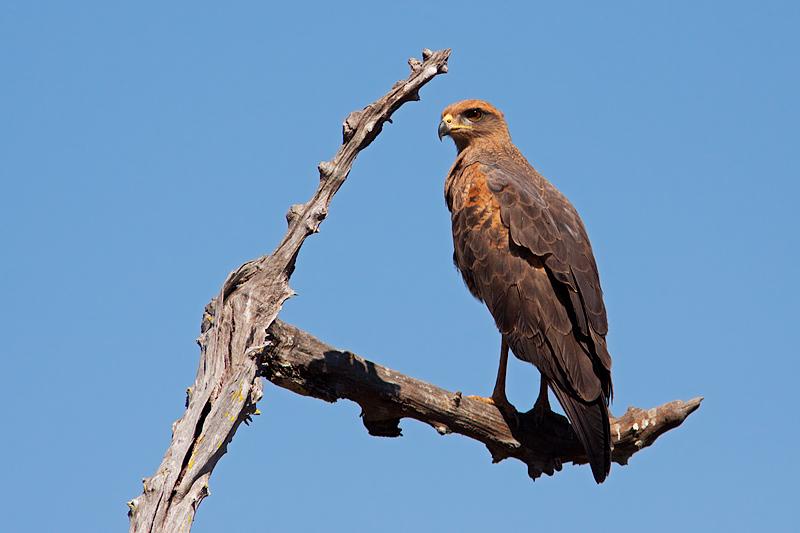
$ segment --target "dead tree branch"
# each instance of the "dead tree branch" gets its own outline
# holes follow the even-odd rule
[[[551,475],[566,462],[581,464],[588,461],[583,448],[565,417],[552,413],[550,417],[535,424],[532,415],[521,414],[517,420],[507,421],[496,407],[440,388],[363,359],[350,352],[336,350],[308,334],[276,319],[268,329],[269,346],[264,350],[260,373],[272,383],[300,394],[334,402],[341,398],[351,400],[361,405],[363,423],[372,436],[400,437],[400,418],[412,418],[430,425],[441,434],[458,433],[482,442],[490,450],[494,463],[512,457],[526,463],[531,478],[536,479],[543,473]],[[678,426],[699,407],[702,397],[687,402],[675,401],[647,411],[631,407],[621,418],[612,419],[613,461],[624,465],[633,454],[650,445],[663,433]]]
[[[423,61],[410,59],[411,73],[408,79],[397,82],[387,94],[361,111],[352,112],[343,125],[343,145],[331,161],[319,163],[320,185],[315,195],[305,204],[292,206],[287,215],[288,231],[274,252],[243,265],[229,275],[218,295],[206,308],[198,343],[202,351],[195,384],[187,392],[187,411],[173,426],[172,443],[155,475],[143,480],[144,493],[129,503],[130,532],[189,532],[199,503],[208,493],[208,480],[214,467],[226,450],[240,424],[257,412],[256,403],[262,396],[262,381],[257,377],[258,358],[267,347],[265,332],[278,314],[284,301],[294,294],[288,284],[300,248],[306,237],[317,231],[320,223],[326,216],[331,199],[346,179],[357,154],[373,141],[396,110],[406,102],[419,99],[418,90],[436,76],[446,72],[450,50],[437,51],[423,50]]]
[[[400,436],[399,419],[414,418],[430,425],[442,434],[456,432],[485,443],[496,462],[512,456],[524,462],[532,479],[559,470],[564,462],[587,463],[584,451],[565,417],[555,414],[537,422],[527,413],[509,421],[493,406],[433,386],[329,346],[303,332],[276,319],[283,302],[294,294],[288,284],[302,243],[325,219],[331,199],[346,179],[356,156],[376,138],[385,123],[403,103],[419,99],[418,90],[438,74],[446,73],[449,50],[434,52],[423,50],[423,61],[410,59],[411,76],[395,84],[385,96],[362,110],[351,113],[343,124],[343,145],[331,161],[319,163],[320,187],[306,204],[292,206],[287,215],[288,231],[273,253],[242,265],[228,276],[218,295],[206,306],[198,342],[202,352],[195,382],[187,392],[187,411],[173,426],[172,442],[155,475],[143,480],[144,494],[129,502],[130,532],[189,532],[200,501],[208,494],[208,478],[242,422],[248,423],[262,394],[261,376],[282,387],[331,402],[345,397],[361,405],[363,422],[371,435],[393,437]],[[612,420],[613,460],[624,465],[633,454],[654,442],[661,434],[681,424],[700,405],[701,398],[685,402],[677,401],[646,411],[630,408],[621,418]]]

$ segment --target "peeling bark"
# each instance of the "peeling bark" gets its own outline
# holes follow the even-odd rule
[[[293,326],[275,320],[268,330],[269,346],[264,350],[259,373],[273,383],[302,395],[311,396],[331,402],[346,398],[361,405],[363,423],[372,436],[400,437],[399,421],[403,418],[416,419],[431,426],[441,434],[458,433],[483,443],[490,450],[494,463],[510,457],[526,463],[530,477],[535,480],[543,473],[551,475],[565,463],[586,464],[588,460],[582,446],[565,417],[551,412],[544,420],[536,420],[531,413],[520,413],[516,419],[508,420],[495,406],[463,396],[460,392],[450,392],[363,359],[350,352],[335,349]],[[613,461],[624,466],[633,454],[650,445],[663,433],[678,426],[699,407],[702,397],[687,402],[675,401],[646,411],[632,407],[620,418],[612,418]]]
[[[189,532],[199,503],[208,495],[208,478],[242,422],[248,423],[262,395],[262,376],[273,383],[298,393],[334,402],[343,397],[361,404],[363,422],[371,435],[390,437],[400,436],[399,420],[411,417],[433,426],[441,434],[456,432],[486,444],[495,462],[511,457],[524,461],[533,480],[545,473],[551,476],[565,462],[585,463],[588,459],[565,417],[554,414],[537,421],[527,412],[509,421],[493,406],[419,381],[346,352],[336,350],[309,335],[276,319],[283,302],[294,294],[288,283],[304,239],[316,231],[326,217],[331,199],[345,181],[357,155],[375,139],[395,111],[406,102],[419,99],[418,90],[437,75],[446,73],[450,50],[432,51],[425,49],[422,61],[410,58],[411,76],[396,83],[386,95],[362,110],[351,113],[343,123],[343,144],[331,161],[319,163],[320,186],[308,203],[291,206],[287,214],[288,231],[273,253],[246,263],[229,275],[217,296],[206,307],[198,340],[201,353],[196,379],[187,393],[187,411],[173,426],[172,442],[155,475],[143,480],[144,493],[129,502],[130,532]],[[677,426],[700,405],[701,398],[685,402],[677,401],[646,411],[631,408],[620,419],[612,419],[613,461],[624,465],[633,454],[654,442],[661,434]]]
[[[262,382],[257,375],[257,359],[266,347],[265,332],[278,314],[284,301],[294,294],[288,283],[300,248],[306,237],[316,232],[321,221],[325,219],[331,199],[344,182],[357,155],[375,139],[395,111],[408,101],[419,100],[418,90],[437,75],[446,73],[450,49],[434,52],[425,49],[422,61],[410,59],[411,74],[407,79],[397,82],[387,94],[362,110],[351,113],[343,123],[343,144],[332,160],[319,164],[320,185],[314,196],[305,204],[292,206],[287,215],[288,231],[273,253],[244,264],[228,276],[219,293],[206,308],[198,340],[201,355],[195,383],[187,392],[187,411],[173,426],[172,442],[155,475],[143,480],[144,493],[128,503],[131,532],[189,532],[199,503],[208,495],[208,478],[239,426],[257,412],[256,403],[262,396]]]

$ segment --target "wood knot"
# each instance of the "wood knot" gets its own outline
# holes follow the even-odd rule
[[[320,175],[320,180],[325,180],[329,178],[333,173],[335,169],[335,165],[330,162],[323,161],[318,164],[318,168]]]
[[[310,234],[319,232],[319,224],[327,217],[328,211],[327,207],[323,206],[318,206],[320,207],[315,208],[312,214],[313,219],[306,219],[306,228],[309,233]]]
[[[294,222],[301,213],[305,205],[296,204],[292,205],[286,214],[287,223],[290,225]]]
[[[442,57],[442,61],[437,67],[437,74],[446,74],[448,71],[447,61],[449,58],[452,49],[447,49],[443,51]]]
[[[420,69],[423,63],[419,60],[415,58],[408,58],[408,63],[411,69],[412,74],[413,73]],[[423,58],[424,56],[424,51],[423,53]]]
[[[347,142],[352,139],[357,129],[357,126],[363,115],[365,111],[361,110],[362,111],[355,111],[351,112],[345,120],[343,124],[343,142]]]
[[[462,393],[461,391],[457,391],[454,395],[452,399],[453,403],[457,409],[460,405],[462,398]]]
[[[433,53],[430,49],[424,48],[422,52],[423,61],[424,60],[428,60],[433,54]]]

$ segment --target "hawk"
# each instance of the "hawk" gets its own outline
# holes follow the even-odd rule
[[[445,181],[445,199],[451,214],[454,247],[454,261],[471,293],[487,305],[501,334],[500,364],[495,387],[489,402],[516,415],[516,410],[506,398],[505,378],[509,348],[519,360],[534,364],[541,373],[540,393],[534,408],[534,415],[543,416],[549,409],[547,387],[551,389],[563,408],[587,454],[595,480],[601,484],[610,472],[611,442],[608,405],[612,396],[611,359],[606,346],[607,318],[596,264],[586,230],[576,210],[566,197],[532,167],[511,140],[503,114],[487,102],[467,99],[444,109],[438,131],[440,140],[446,135],[454,140],[459,153]]]

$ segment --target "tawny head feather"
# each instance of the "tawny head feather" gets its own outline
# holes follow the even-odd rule
[[[442,120],[439,126],[439,139],[448,134],[454,140],[459,151],[463,150],[475,142],[493,139],[506,141],[509,137],[507,126],[502,113],[490,104],[484,101],[472,99],[455,103],[447,107],[442,114]]]

